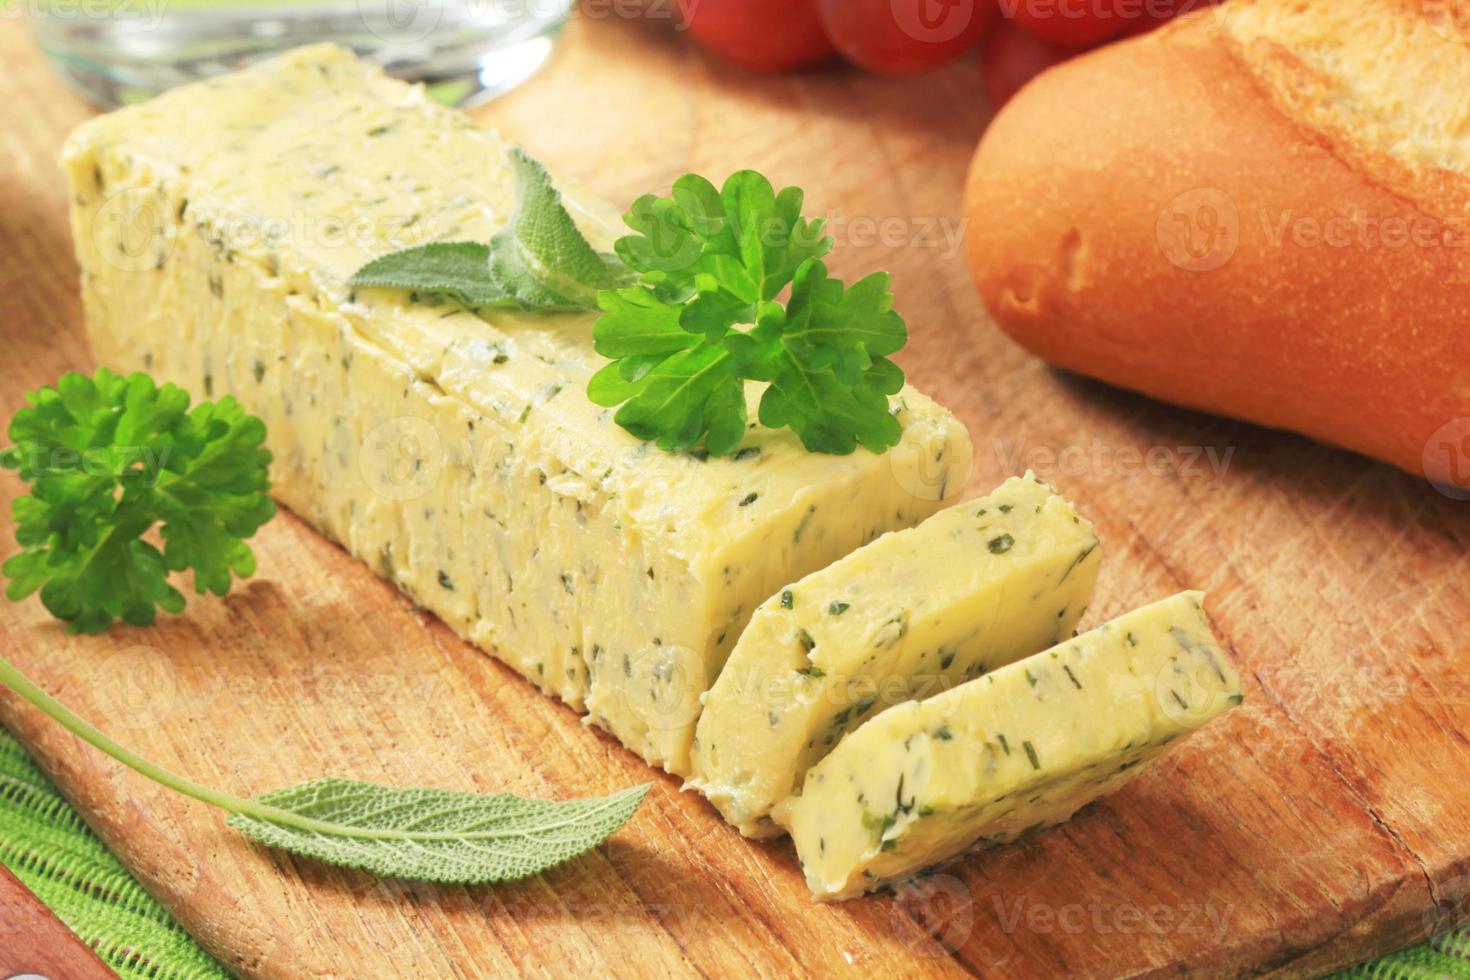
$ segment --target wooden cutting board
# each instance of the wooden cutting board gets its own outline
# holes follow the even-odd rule
[[[823,907],[810,901],[788,844],[743,841],[704,804],[451,633],[289,514],[256,538],[260,573],[227,599],[192,599],[186,615],[93,637],[68,637],[34,600],[0,606],[4,652],[52,693],[149,758],[211,785],[248,795],[323,774],[564,798],[655,780],[644,809],[602,849],[532,881],[469,889],[384,881],[259,849],[225,827],[221,815],[127,772],[7,695],[0,713],[143,884],[234,972],[257,976],[680,975],[962,975],[1311,972],[1424,938],[1437,909],[1464,896],[1470,843],[1470,689],[1470,508],[1399,472],[1292,437],[1189,413],[1052,371],[1012,346],[984,317],[955,246],[962,174],[987,117],[973,60],[920,79],[891,81],[837,68],[798,77],[752,78],[714,64],[673,33],[650,24],[581,17],[551,66],[523,89],[479,113],[565,173],[621,203],[690,169],[717,176],[744,165],[807,188],[809,208],[832,213],[839,275],[889,269],[914,338],[901,360],[913,380],[966,420],[977,446],[972,493],[1029,464],[1058,485],[1097,523],[1107,555],[1089,625],[1186,586],[1209,589],[1211,613],[1247,678],[1247,703],[1127,789],[1058,830],[968,859],[902,894]],[[65,131],[89,111],[61,88],[14,22],[0,25],[0,148],[0,412],[8,419],[27,390],[88,366],[56,154]],[[9,473],[0,478],[5,506],[20,486]]]

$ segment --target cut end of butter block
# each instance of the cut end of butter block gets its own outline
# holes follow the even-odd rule
[[[947,508],[914,528],[893,532],[781,590],[759,607],[709,694],[696,731],[690,787],[702,793],[746,836],[769,837],[783,832],[769,817],[771,808],[799,787],[803,776],[848,733],[892,704],[936,694],[1070,637],[1089,600],[1100,566],[1100,548],[1092,526],[1050,487],[1029,475],[1010,479],[987,496]]]
[[[63,151],[89,336],[97,362],[121,370],[143,370],[202,399],[232,395],[267,424],[273,492],[284,504],[480,646],[588,716],[650,762],[686,775],[701,693],[715,678],[755,607],[780,587],[893,529],[916,524],[964,488],[972,447],[961,423],[908,387],[891,400],[904,437],[889,453],[808,454],[791,433],[755,427],[732,458],[666,454],[628,434],[585,395],[588,379],[605,362],[591,346],[591,315],[530,315],[461,306],[399,290],[350,287],[346,279],[371,258],[428,241],[486,241],[508,222],[517,197],[502,140],[340,48],[323,45],[295,50],[237,73],[187,86],[78,126]],[[606,209],[573,201],[578,218]]]
[[[1198,592],[1185,592],[1129,613],[1094,630],[926,700],[896,705],[857,729],[806,775],[801,794],[778,805],[773,817],[791,832],[810,889],[820,899],[848,898],[903,879],[972,848],[1008,842],[1029,831],[1064,821],[1088,802],[1114,790],[1202,726],[1241,701],[1239,674],[1213,635]]]

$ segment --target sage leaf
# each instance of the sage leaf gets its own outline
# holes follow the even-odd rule
[[[287,851],[383,876],[446,883],[471,884],[505,881],[535,874],[589,851],[624,824],[639,806],[651,784],[632,787],[607,796],[554,802],[500,794],[489,795],[420,788],[394,788],[361,781],[330,778],[316,780],[249,799],[201,785],[149,761],[117,743],[46,693],[5,658],[0,657],[0,682],[77,736],[140,774],[185,795],[230,812],[229,824],[257,841]]]
[[[348,284],[354,286],[384,287],[451,296],[471,307],[506,303],[508,299],[506,293],[490,275],[489,262],[490,247],[475,241],[430,243],[386,254],[367,263],[348,279]]]
[[[525,309],[540,311],[575,311],[597,309],[597,291],[627,284],[633,279],[617,257],[597,252],[586,240],[566,209],[546,167],[517,147],[508,154],[517,187],[516,208],[508,227],[492,237],[489,248],[490,278]]]
[[[635,277],[617,255],[599,252],[590,245],[567,210],[545,167],[517,146],[508,155],[516,186],[516,205],[508,225],[484,244],[475,242],[432,243],[390,253],[368,262],[348,279],[349,285],[386,287],[453,296],[471,307],[488,306],[516,308],[532,312],[572,312],[597,309],[597,292],[630,284]]]
[[[502,794],[488,795],[423,788],[393,788],[355,780],[325,778],[255,797],[253,801],[302,819],[293,825],[243,812],[233,814],[228,821],[232,827],[269,846],[382,876],[461,884],[512,880],[533,875],[587,852],[627,822],[643,799],[650,785],[635,786],[607,796],[555,802]]]

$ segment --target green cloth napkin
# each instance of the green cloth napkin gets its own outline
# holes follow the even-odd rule
[[[131,876],[86,825],[9,732],[0,727],[0,861],[125,980],[203,980],[229,976]]]
[[[0,728],[0,860],[125,980],[190,980],[227,977],[223,969],[149,896],[96,837],[6,729]],[[1470,980],[1470,927],[1470,922],[1430,943],[1391,954],[1339,974],[1342,978],[1372,978],[1376,980]]]

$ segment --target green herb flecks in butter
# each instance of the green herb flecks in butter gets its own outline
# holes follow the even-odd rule
[[[775,807],[772,818],[791,833],[812,891],[823,899],[848,897],[906,877],[959,854],[977,843],[997,844],[1069,818],[1078,808],[1121,785],[1196,729],[1241,701],[1239,677],[1213,636],[1198,593],[1186,592],[1134,611],[1106,625],[928,699],[894,706],[847,735],[826,758],[807,772],[800,794]],[[880,800],[894,801],[885,809],[873,805]]]
[[[848,733],[884,707],[911,698],[929,696],[1071,636],[1077,615],[1055,616],[1058,605],[1080,611],[1086,604],[1099,563],[1096,537],[1067,501],[1033,479],[1012,479],[984,499],[952,507],[911,530],[888,535],[783,590],[759,608],[705,701],[691,782],[746,834],[763,837],[779,832],[768,819],[771,808],[799,786],[802,775]],[[1016,542],[1004,555],[996,555],[987,543],[1002,532]]]

